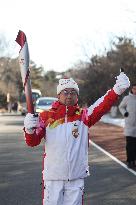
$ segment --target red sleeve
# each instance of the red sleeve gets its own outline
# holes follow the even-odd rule
[[[95,124],[95,123],[101,119],[101,117],[109,111],[114,103],[117,101],[118,97],[119,96],[115,93],[113,89],[110,90],[102,97],[96,101],[93,105],[88,108],[88,118],[86,123],[87,123],[89,127],[90,127]]]
[[[25,140],[27,145],[33,147],[39,145],[42,139],[45,135],[45,129],[42,128],[38,134],[37,133],[36,129],[33,134],[30,134],[26,133],[25,129],[24,127]]]

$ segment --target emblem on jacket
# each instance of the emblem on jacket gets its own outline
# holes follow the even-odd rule
[[[78,126],[75,122],[72,130],[72,134],[76,139],[79,135],[78,128]]]

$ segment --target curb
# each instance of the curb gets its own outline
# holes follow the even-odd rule
[[[21,113],[9,113],[5,112],[7,113],[0,113],[0,116],[21,116]]]

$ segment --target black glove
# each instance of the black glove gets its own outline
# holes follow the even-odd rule
[[[124,114],[124,117],[128,117],[129,115],[128,111],[127,113],[126,111]]]

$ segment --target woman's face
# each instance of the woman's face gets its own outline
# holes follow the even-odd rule
[[[136,95],[136,85],[132,87],[132,92],[135,96]]]

